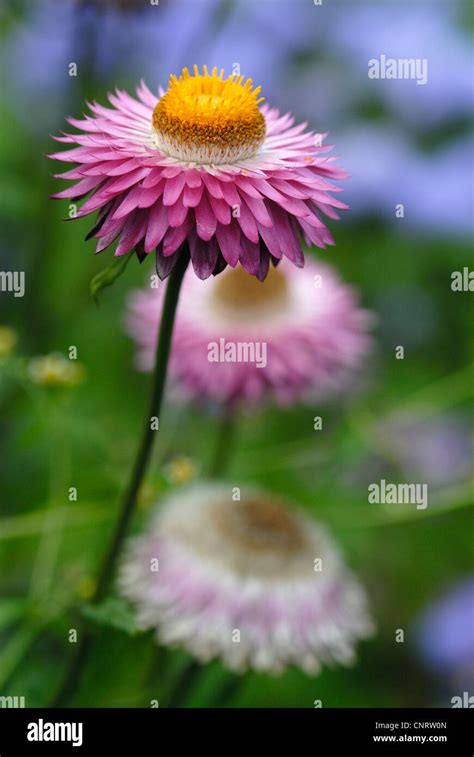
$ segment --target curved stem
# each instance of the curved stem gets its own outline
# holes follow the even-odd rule
[[[96,602],[102,599],[108,588],[115,562],[130,521],[141,485],[150,459],[156,430],[152,423],[152,418],[158,418],[161,409],[175,316],[181,284],[189,259],[186,255],[182,254],[169,278],[161,320],[159,337],[157,347],[151,395],[141,442],[132,471],[129,485],[124,497],[119,520],[101,569],[93,601]]]
[[[141,441],[131,474],[130,481],[125,493],[120,510],[120,514],[111,540],[100,570],[94,594],[91,603],[99,603],[108,590],[120,550],[134,511],[140,489],[149,463],[156,431],[151,419],[159,417],[163,397],[174,322],[181,285],[189,260],[189,248],[182,248],[180,256],[169,278],[164,303],[157,346],[150,401]],[[74,691],[78,678],[89,653],[93,636],[87,629],[82,635],[69,669],[56,695],[52,706],[63,706]]]

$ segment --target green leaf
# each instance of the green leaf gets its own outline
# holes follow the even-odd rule
[[[128,254],[124,256],[114,259],[111,265],[101,271],[92,278],[90,286],[90,293],[98,303],[98,295],[101,290],[113,284],[118,277],[122,275],[128,263],[132,256],[132,254]]]
[[[98,606],[90,604],[83,605],[82,612],[87,619],[100,625],[111,627],[124,632],[131,636],[135,635],[138,631],[133,613],[125,602],[118,598],[114,597],[110,597]]]
[[[40,630],[39,628],[27,626],[19,629],[17,633],[10,638],[8,642],[3,645],[0,654],[0,689],[2,689],[33,644]]]
[[[25,513],[20,515],[0,518],[0,542],[37,536],[42,533],[56,531],[60,526],[60,520],[45,520],[45,507],[44,509],[31,513]],[[64,514],[68,519],[68,527],[88,527],[102,521],[110,518],[110,510],[105,507],[99,508],[94,505],[84,502],[80,510],[73,510],[69,505],[57,509],[58,516]]]
[[[9,599],[5,599],[0,602],[0,631],[5,630],[19,620],[24,612],[26,605],[25,599],[21,598],[13,598]]]

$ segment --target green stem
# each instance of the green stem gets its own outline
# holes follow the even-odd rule
[[[176,686],[175,686],[169,699],[167,707],[170,708],[176,708],[180,707],[184,704],[193,688],[195,687],[199,680],[202,669],[201,665],[194,661],[190,661],[186,666],[180,676]]]
[[[159,417],[163,397],[174,322],[181,285],[189,260],[189,248],[183,248],[180,257],[169,278],[164,303],[160,326],[152,384],[152,389],[148,411],[145,420],[143,435],[133,467],[129,484],[126,490],[120,510],[120,515],[100,570],[94,594],[91,603],[98,603],[103,599],[110,585],[118,556],[135,508],[139,492],[149,463],[156,431],[151,419]],[[93,635],[87,631],[83,631],[70,667],[51,706],[64,706],[74,692],[80,675],[90,651]]]
[[[210,706],[214,708],[224,708],[229,706],[241,689],[243,680],[242,677],[236,674],[228,674],[228,677],[214,693],[212,702]]]
[[[236,432],[237,428],[236,421],[236,413],[234,408],[226,407],[222,409],[219,419],[215,444],[214,455],[209,468],[209,475],[212,479],[218,477],[227,471],[235,444]]]
[[[217,478],[227,472],[234,447],[236,435],[236,413],[234,408],[227,406],[222,408],[218,421],[214,452],[209,468],[208,473],[211,478]],[[180,707],[184,704],[199,681],[203,666],[192,660],[186,666],[173,690],[169,700],[168,707]]]
[[[67,510],[61,506],[68,484],[70,464],[69,446],[67,436],[64,432],[63,410],[55,397],[52,404],[48,402],[43,415],[44,430],[49,429],[52,442],[50,453],[50,487],[49,502],[44,514],[43,529],[33,567],[30,588],[30,597],[34,602],[49,601],[54,578],[55,570],[67,521]]]

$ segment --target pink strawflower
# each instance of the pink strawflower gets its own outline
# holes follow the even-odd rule
[[[97,253],[119,240],[114,255],[121,256],[135,250],[140,259],[156,249],[157,271],[162,278],[168,276],[184,243],[188,242],[194,271],[202,279],[240,262],[245,269],[263,281],[268,271],[270,259],[274,263],[285,256],[300,268],[304,263],[301,241],[321,247],[334,242],[320,215],[338,218],[335,208],[347,207],[330,195],[340,189],[328,180],[345,178],[347,174],[333,165],[334,158],[324,155],[331,147],[321,145],[322,136],[305,130],[305,124],[294,125],[294,119],[288,114],[281,116],[277,110],[261,105],[260,88],[253,89],[252,82],[234,74],[224,80],[223,71],[200,74],[196,65],[192,76],[186,68],[180,77],[171,76],[168,91],[154,95],[142,81],[135,99],[122,90],[109,95],[111,109],[95,103],[89,105],[92,115],[67,121],[80,132],[55,138],[61,142],[78,146],[49,157],[78,165],[58,177],[75,180],[75,184],[54,197],[74,199],[90,195],[77,213],[77,218],[99,211],[98,223],[89,234],[97,239]]]
[[[333,268],[307,257],[305,269],[296,268],[284,259],[277,268],[272,268],[266,281],[261,283],[241,269],[228,269],[219,276],[202,282],[192,275],[186,275],[183,285],[183,296],[178,310],[170,366],[173,388],[186,399],[208,402],[258,404],[272,395],[279,404],[289,404],[299,400],[320,398],[324,394],[344,388],[352,379],[370,349],[371,339],[368,332],[373,318],[358,306],[356,292],[341,281]],[[164,294],[162,286],[132,292],[126,317],[126,328],[138,345],[137,364],[140,369],[152,370]]]
[[[157,640],[164,644],[183,647],[203,662],[219,657],[228,668],[238,671],[250,669],[279,673],[292,664],[312,674],[318,673],[322,665],[354,663],[356,642],[372,635],[373,629],[363,588],[347,569],[335,545],[322,526],[303,513],[289,508],[272,495],[254,491],[242,491],[240,500],[236,501],[231,487],[218,483],[204,483],[174,492],[161,506],[155,521],[147,533],[133,541],[123,562],[119,582],[122,594],[136,607],[138,625],[144,629],[155,628]]]

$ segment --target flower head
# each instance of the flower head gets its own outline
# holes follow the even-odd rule
[[[472,685],[474,678],[474,577],[471,576],[452,585],[446,593],[424,610],[417,620],[416,629],[416,638],[418,650],[421,657],[428,667],[439,673],[462,674],[468,674]]]
[[[322,665],[334,662],[345,664],[353,662],[355,643],[373,632],[364,591],[344,565],[332,541],[322,527],[302,513],[288,508],[273,496],[256,491],[242,492],[241,501],[233,501],[230,488],[221,483],[190,486],[169,497],[148,533],[132,542],[122,567],[120,581],[122,593],[136,606],[138,623],[144,628],[155,628],[158,640],[166,644],[183,646],[203,662],[218,657],[233,670],[255,669],[278,673],[293,663],[311,673],[317,673]]]
[[[167,93],[161,90],[158,98],[142,83],[137,90],[138,101],[123,91],[108,95],[112,108],[91,103],[92,116],[67,121],[81,131],[56,138],[61,142],[78,145],[73,149],[53,154],[51,158],[78,164],[60,177],[75,180],[75,184],[54,197],[73,199],[89,195],[76,217],[99,211],[99,220],[90,234],[98,239],[97,253],[118,240],[115,255],[124,255],[136,249],[140,259],[156,249],[157,272],[163,278],[170,274],[184,242],[189,245],[193,268],[202,280],[228,265],[235,267],[239,262],[248,272],[263,280],[268,272],[270,260],[275,264],[284,256],[300,267],[304,264],[301,241],[323,247],[334,242],[320,215],[338,218],[335,208],[347,207],[331,195],[340,189],[329,181],[347,176],[325,154],[331,147],[322,145],[323,136],[305,130],[305,124],[295,126],[293,118],[261,104],[260,89],[237,74],[224,78],[224,71],[200,72],[196,65],[192,74],[185,68],[180,77],[171,76]]]
[[[460,415],[453,412],[434,413],[411,409],[410,411],[398,411],[381,420],[376,427],[378,449],[385,449],[389,455],[404,472],[408,480],[417,480],[426,482],[429,487],[453,486],[468,478],[472,469],[472,460],[474,447],[470,423]]]
[[[0,326],[0,359],[6,358],[10,355],[14,348],[17,342],[18,338],[16,332],[12,329],[8,327],[4,326]]]
[[[35,383],[51,387],[73,387],[82,383],[85,377],[85,370],[83,366],[75,361],[70,360],[60,353],[50,353],[52,354],[36,357],[31,359],[28,364],[28,374],[31,380]]]
[[[188,483],[197,475],[197,467],[193,460],[188,457],[183,456],[179,456],[170,461],[166,468],[166,471],[171,482],[176,485]]]
[[[355,292],[340,280],[335,271],[327,265],[307,259],[305,269],[298,269],[285,260],[271,271],[263,285],[241,269],[227,269],[218,277],[202,282],[187,274],[184,281],[184,293],[177,316],[170,367],[173,384],[186,399],[229,404],[239,403],[258,404],[272,395],[281,404],[288,404],[300,399],[311,399],[344,387],[353,376],[370,349],[371,315],[358,306]],[[138,345],[137,364],[142,369],[151,371],[163,300],[163,290],[150,288],[132,293],[126,319],[126,327]]]

